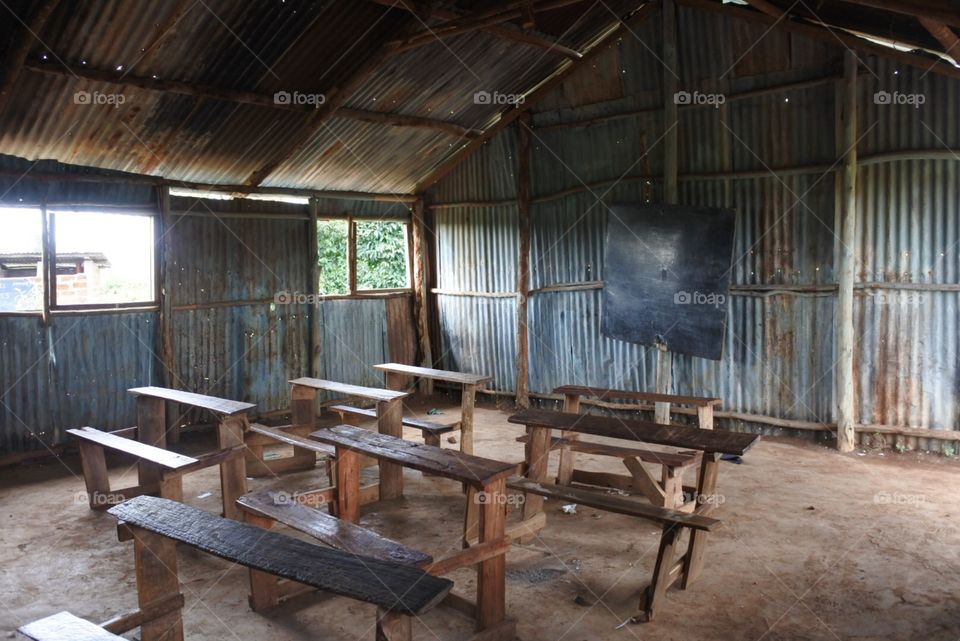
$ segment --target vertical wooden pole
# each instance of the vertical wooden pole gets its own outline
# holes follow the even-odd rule
[[[838,271],[838,292],[836,322],[837,375],[837,398],[838,450],[846,452],[852,451],[856,445],[855,428],[854,368],[854,297],[857,194],[857,57],[850,51],[845,51],[843,89],[844,98],[840,114],[842,130],[842,151],[844,155],[842,217],[839,239],[840,247],[840,263]]]
[[[672,356],[664,343],[658,343],[656,350],[657,357],[656,362],[656,392],[663,394],[670,394],[672,391]],[[655,423],[666,425],[670,423],[670,403],[666,402],[655,402]]]
[[[159,325],[161,343],[160,348],[163,376],[163,385],[169,388],[177,388],[177,378],[175,370],[173,338],[174,334],[173,321],[173,284],[175,280],[173,272],[174,261],[172,239],[170,231],[173,225],[172,220],[169,187],[161,185],[158,189],[159,203],[159,220],[155,227],[159,232],[155,246],[155,251],[158,256],[157,295],[160,304]],[[168,419],[173,418],[174,422],[166,426],[170,442],[177,443],[180,437],[179,425],[176,424],[177,408],[171,404],[175,411],[166,413]]]
[[[354,295],[357,291],[357,268],[356,261],[357,257],[356,250],[356,223],[352,216],[349,216],[347,220],[348,228],[348,242],[347,255],[348,261],[348,284],[349,294]]]
[[[529,407],[529,357],[528,312],[530,244],[531,210],[531,178],[530,119],[529,114],[524,114],[518,120],[518,180],[517,184],[519,241],[517,300],[517,341],[516,402],[518,407],[525,408]]]
[[[310,325],[310,345],[311,349],[309,361],[310,377],[321,378],[322,348],[322,339],[320,322],[319,291],[319,284],[320,272],[318,256],[318,203],[317,198],[311,197],[309,201],[309,217],[307,239],[307,248],[309,260],[309,289],[308,293],[314,296],[314,301],[310,308],[308,316]]]
[[[380,401],[377,405],[378,429],[379,433],[395,437],[402,438],[402,423],[403,411],[402,398],[389,401]],[[384,500],[401,497],[403,493],[403,469],[401,465],[381,460],[379,464],[379,476],[380,498]],[[343,463],[338,460],[338,465]]]
[[[246,471],[245,460],[243,456],[236,456],[220,464],[220,471],[223,512],[224,517],[236,520],[241,520],[241,515],[235,501],[247,492]],[[244,415],[222,418],[218,426],[218,446],[220,450],[242,447],[244,440],[244,435],[248,421]]]
[[[53,230],[51,226],[45,202],[41,209],[41,274],[43,291],[41,315],[44,329],[49,329],[51,319],[50,308],[55,300],[56,290],[55,276],[51,266],[57,264],[52,239]]]
[[[422,196],[414,203],[411,221],[411,228],[413,255],[414,310],[419,348],[420,366],[429,368],[433,368],[433,359],[429,328],[429,310],[426,225],[425,220],[425,204]],[[423,376],[419,382],[420,391],[425,394],[433,394],[433,380]]]
[[[466,454],[474,454],[474,414],[477,384],[463,384],[461,395],[461,420],[460,451]]]

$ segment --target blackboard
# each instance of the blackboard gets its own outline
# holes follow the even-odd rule
[[[671,205],[649,205],[614,205],[609,210],[605,252],[603,303],[601,332],[611,338],[646,345],[665,343],[669,351],[716,360],[722,358],[734,238],[735,215],[732,210]]]

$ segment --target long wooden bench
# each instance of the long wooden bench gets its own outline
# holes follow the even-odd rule
[[[116,635],[95,624],[80,618],[66,611],[63,611],[20,627],[17,631],[28,638],[37,641],[124,641],[122,637]]]
[[[411,641],[410,617],[421,615],[436,606],[447,596],[453,585],[451,581],[430,575],[417,568],[321,546],[252,525],[214,516],[196,508],[159,498],[140,496],[108,510],[134,535],[138,598],[141,605],[180,593],[177,571],[176,541],[246,567],[255,572],[279,577],[321,590],[378,606],[376,638],[386,641]],[[183,639],[182,612],[178,609],[141,626],[141,641],[179,641]]]
[[[460,422],[447,424],[419,419],[413,417],[403,416],[402,425],[420,430],[425,443],[439,447],[441,446],[441,435],[460,430]],[[341,404],[330,406],[328,409],[339,414],[343,423],[352,424],[347,417],[351,415],[360,417],[377,419],[377,410]]]

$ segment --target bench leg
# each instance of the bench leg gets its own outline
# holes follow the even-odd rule
[[[220,473],[222,500],[224,517],[240,521],[240,512],[235,500],[247,492],[246,471],[245,460],[243,456],[236,456],[220,464]],[[246,422],[246,417],[236,417],[223,420],[218,426],[218,445],[221,450],[242,446]]]
[[[386,611],[382,609],[378,608],[377,613],[376,636],[376,641],[412,641],[412,634],[411,617],[406,615]]]
[[[360,478],[359,455],[351,450],[337,447],[336,452],[336,478],[337,514],[338,518],[354,523],[359,522],[360,494]]]
[[[715,495],[720,458],[718,453],[704,453],[701,465],[698,486],[694,504],[700,514],[706,515],[710,513],[716,505]],[[696,581],[702,571],[704,560],[707,531],[693,530],[684,563],[682,588],[685,589]]]
[[[534,481],[541,482],[546,480],[549,459],[552,429],[540,427],[531,427],[530,432],[530,437],[527,444],[527,478]],[[523,520],[528,520],[543,512],[543,496],[527,493],[525,495],[522,513]],[[526,536],[520,539],[520,543],[529,543],[535,536]]]
[[[262,612],[277,605],[279,601],[279,593],[278,578],[268,573],[253,569],[249,569],[250,594],[249,599],[249,605],[254,612]],[[247,523],[266,529],[271,529],[274,523],[273,519],[269,519],[246,512],[243,512],[243,520]]]
[[[465,549],[470,546],[472,541],[479,540],[480,528],[480,505],[477,499],[478,492],[476,486],[467,486],[466,503],[464,530],[464,536],[462,546]]]
[[[572,481],[573,473],[575,468],[576,454],[571,448],[565,446],[560,449],[558,473],[556,483],[559,485],[569,485]],[[564,400],[563,411],[566,413],[579,413],[580,409],[580,396],[575,394],[566,394]],[[579,434],[572,432],[561,432],[560,436],[565,439],[571,440],[575,440],[579,438]]]
[[[291,425],[296,426],[305,426],[312,432],[316,423],[316,390],[307,386],[292,385],[291,392]],[[304,469],[310,469],[316,465],[316,452],[306,449],[294,446],[293,451],[293,458],[305,460]]]
[[[173,540],[134,526],[133,530],[138,601],[138,605],[143,608],[155,602],[180,593],[179,581],[177,571],[176,545]],[[143,623],[141,627],[141,641],[184,641],[181,609],[177,609],[148,622]]]
[[[378,429],[379,433],[400,438],[404,437],[402,424],[403,406],[400,398],[389,401],[380,401],[377,405]],[[380,486],[380,500],[399,498],[403,496],[403,467],[399,464],[380,460],[379,464]]]
[[[98,495],[108,495],[110,491],[109,479],[105,459],[104,448],[84,440],[79,440],[82,470],[89,504],[91,509],[95,509],[99,506]]]
[[[651,583],[646,589],[640,608],[644,613],[647,621],[651,621],[660,608],[668,588],[677,580],[680,568],[677,563],[679,546],[679,541],[683,528],[673,525],[665,525],[662,532],[657,559]]]
[[[140,442],[159,448],[166,449],[166,408],[164,399],[145,396],[138,396],[137,403],[138,422],[137,427],[137,437]],[[141,459],[138,464],[139,486],[150,486],[160,483],[162,475],[162,469],[159,465]]]
[[[424,432],[423,436],[425,444],[437,447],[441,447],[441,435],[429,432]]]
[[[483,630],[493,627],[506,619],[505,596],[505,554],[500,554],[483,561],[478,565],[477,590],[477,619],[478,629]],[[506,481],[502,478],[491,483],[484,488],[486,499],[481,506],[481,530],[480,543],[503,540],[505,532],[506,508],[505,499]]]
[[[183,503],[182,476],[180,473],[174,471],[166,473],[161,479],[159,497]]]

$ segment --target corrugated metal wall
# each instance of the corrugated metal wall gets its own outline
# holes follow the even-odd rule
[[[674,391],[719,396],[728,410],[820,423],[834,422],[834,270],[836,202],[835,171],[827,171],[837,158],[835,81],[843,50],[816,42],[714,14],[681,7],[679,49],[680,89],[733,95],[723,108],[681,108],[679,126],[681,203],[731,206],[737,209],[735,257],[723,360],[718,362],[674,355]],[[860,338],[856,359],[860,423],[947,429],[957,427],[957,285],[960,272],[959,164],[957,159],[892,161],[875,156],[889,152],[944,149],[960,144],[960,82],[865,56],[861,79],[861,156],[856,321]],[[644,348],[607,339],[599,333],[600,290],[587,284],[601,279],[607,204],[659,198],[659,180],[645,194],[640,175],[662,173],[661,78],[659,20],[656,16],[618,44],[618,56],[604,55],[604,67],[586,70],[603,85],[612,74],[619,75],[623,95],[587,104],[586,78],[569,80],[534,118],[530,330],[531,392],[547,393],[563,382],[652,390],[655,360]],[[427,195],[436,212],[441,287],[515,292],[512,267],[517,261],[515,206],[501,202],[514,194],[513,131],[450,174]],[[440,295],[438,300],[442,339],[453,355],[446,358],[468,370],[496,372],[498,389],[508,389],[516,341],[516,320],[512,313],[482,315],[476,305]],[[493,256],[505,266],[506,283],[466,260],[474,275],[446,276],[460,256]],[[928,100],[921,109],[875,105],[875,91],[922,91]],[[899,291],[870,286],[875,281],[948,284],[943,291]],[[737,99],[735,94],[821,78],[820,84]],[[454,337],[484,337],[477,351],[459,348]],[[577,291],[536,291],[544,286],[583,284]],[[512,308],[514,298],[475,299]],[[557,123],[591,121],[586,126],[557,128]],[[633,110],[629,118],[594,120]],[[719,172],[743,172],[725,177],[702,177]],[[498,207],[477,207],[476,202],[497,201]]]

